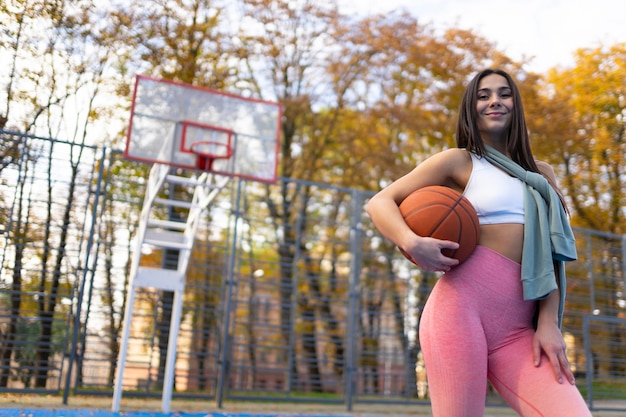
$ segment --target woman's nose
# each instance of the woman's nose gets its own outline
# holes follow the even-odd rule
[[[499,96],[496,94],[495,94],[491,96],[490,99],[489,105],[492,106],[497,106],[501,105],[501,101]]]

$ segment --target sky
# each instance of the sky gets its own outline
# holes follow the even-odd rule
[[[600,45],[608,46],[618,43],[626,42],[626,0],[502,0],[498,1],[480,0],[337,0],[342,13],[375,14],[403,8],[416,17],[419,23],[432,25],[436,28],[458,27],[464,29],[472,29],[476,33],[495,43],[497,48],[516,60],[526,57],[533,57],[528,69],[538,72],[545,72],[550,68],[558,66],[565,67],[574,65],[573,52],[580,48],[594,48]]]

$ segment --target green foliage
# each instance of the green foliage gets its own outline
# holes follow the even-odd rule
[[[27,388],[32,387],[37,367],[37,356],[38,350],[42,348],[39,343],[40,323],[33,317],[20,317],[17,322],[17,330],[15,340],[16,350],[15,348],[14,359],[19,365],[15,368],[13,378],[20,381]],[[67,344],[69,328],[66,321],[62,319],[55,319],[52,325],[53,330],[51,339],[48,346],[44,348],[50,352],[53,361],[61,361],[62,355]]]
[[[626,204],[626,119],[626,87],[623,81],[623,75],[626,70],[626,44],[617,44],[613,46],[579,50],[576,55],[576,65],[571,68],[555,68],[548,73],[544,102],[543,120],[536,134],[539,140],[535,142],[541,154],[554,164],[558,171],[565,192],[571,203],[574,224],[589,228],[615,233],[625,233],[625,214],[622,209]]]

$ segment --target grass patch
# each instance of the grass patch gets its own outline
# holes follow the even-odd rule
[[[626,400],[626,377],[624,378],[602,378],[594,379],[592,383],[592,392],[594,400],[612,399],[621,400]],[[588,387],[586,381],[577,380],[577,385],[582,395],[586,398],[588,394]]]

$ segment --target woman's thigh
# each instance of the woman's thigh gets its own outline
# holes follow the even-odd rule
[[[440,309],[430,309],[426,307],[420,325],[420,341],[427,374],[429,395],[431,402],[433,417],[470,417],[483,416],[484,412],[487,383],[487,343],[477,320],[472,320],[466,315],[461,324],[452,317],[461,317],[456,314],[450,315]]]
[[[587,406],[576,386],[566,382],[559,384],[555,376],[548,358],[542,354],[541,366],[534,367],[532,347],[534,330],[530,328],[519,334],[517,338],[502,346],[489,355],[489,381],[507,403],[523,417],[551,416],[585,417],[591,416]]]

